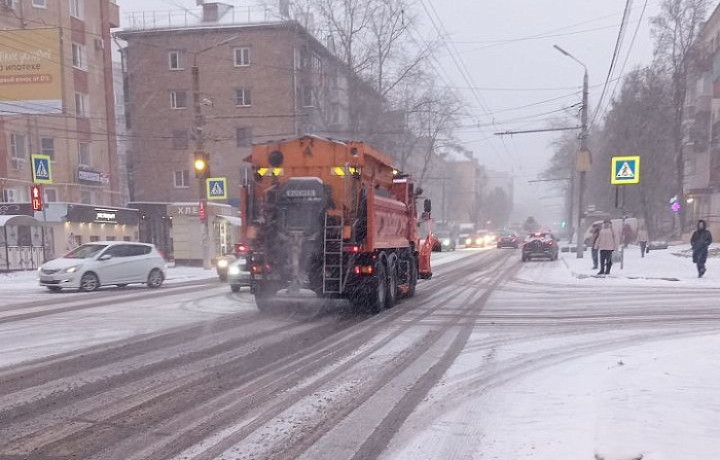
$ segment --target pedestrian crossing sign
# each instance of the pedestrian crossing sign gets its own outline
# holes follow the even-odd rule
[[[612,167],[611,184],[613,185],[640,184],[640,156],[620,156],[618,157],[612,157]]]
[[[227,179],[224,177],[216,177],[214,178],[209,178],[206,180],[207,200],[227,200]]]
[[[49,155],[33,154],[31,155],[32,171],[32,176],[34,184],[52,184],[51,163],[51,159]]]

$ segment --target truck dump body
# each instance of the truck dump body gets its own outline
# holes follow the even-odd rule
[[[310,136],[300,138],[254,146],[248,161],[253,165],[254,180],[245,193],[244,211],[250,224],[246,234],[253,240],[257,253],[254,269],[260,291],[311,289],[320,295],[352,298],[362,295],[369,281],[378,281],[381,285],[390,284],[387,295],[392,298],[397,294],[413,293],[417,277],[430,277],[429,258],[419,263],[416,194],[411,178],[398,174],[389,157],[362,142],[344,142]]]

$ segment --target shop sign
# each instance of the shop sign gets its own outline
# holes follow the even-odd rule
[[[106,223],[117,224],[117,210],[96,208],[95,211],[95,222],[100,223]]]
[[[95,185],[100,185],[109,184],[110,180],[108,174],[90,170],[78,169],[78,181],[84,183]]]
[[[173,215],[182,216],[199,216],[199,205],[175,205],[169,207],[169,214]]]

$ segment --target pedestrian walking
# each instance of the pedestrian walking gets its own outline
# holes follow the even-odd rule
[[[698,220],[697,227],[691,238],[691,243],[693,254],[693,262],[696,264],[698,272],[698,277],[702,277],[706,273],[706,268],[705,266],[708,254],[708,249],[713,240],[710,232],[707,228],[705,220]]]
[[[595,245],[600,232],[601,226],[597,224],[595,224],[592,229],[591,238],[589,246],[591,247],[591,252],[593,264],[593,268],[594,270],[598,269],[599,259],[599,251]]]
[[[612,264],[612,256],[613,252],[619,245],[619,241],[615,234],[610,220],[605,220],[596,240],[594,247],[599,250],[600,256],[600,268],[599,275],[609,275]]]
[[[641,253],[641,257],[644,258],[647,251],[648,239],[648,233],[642,225],[638,232],[637,236],[637,240],[640,247]]]

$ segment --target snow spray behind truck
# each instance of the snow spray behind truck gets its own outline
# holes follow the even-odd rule
[[[251,268],[256,302],[261,310],[269,309],[281,298],[299,296],[309,290],[323,298],[347,298],[358,309],[375,312],[393,306],[399,297],[414,295],[417,279],[432,277],[429,243],[420,247],[416,202],[422,192],[414,186],[411,177],[401,174],[393,167],[391,158],[362,142],[345,142],[313,136],[302,137],[253,146],[251,156],[246,159],[252,166],[254,180],[243,189],[243,211],[253,252]],[[431,208],[430,200],[424,200],[423,220],[429,220]]]

